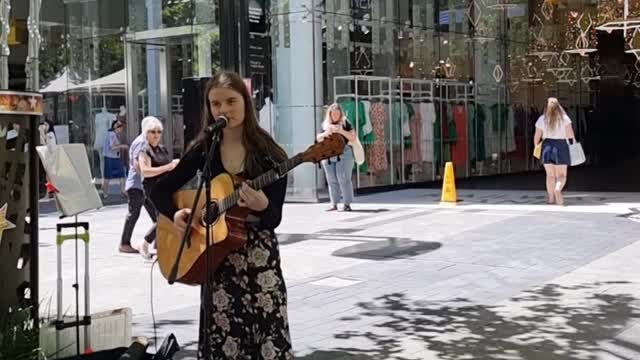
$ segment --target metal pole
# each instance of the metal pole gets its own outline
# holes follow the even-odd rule
[[[9,89],[9,80],[8,59],[10,54],[10,50],[8,44],[8,37],[10,30],[10,11],[11,7],[10,0],[0,0],[0,71],[0,89]]]
[[[389,125],[389,147],[388,145],[389,153],[390,185],[395,184],[394,179],[395,179],[394,172],[394,162],[393,155],[394,157],[393,148],[393,126],[392,113],[392,109],[393,103],[392,105],[393,98],[392,91],[392,81],[390,77],[388,80],[389,99],[388,100],[389,104],[387,113],[388,117]]]
[[[37,131],[34,131],[37,127],[39,120],[38,116],[33,115],[29,117],[29,127],[30,131],[29,146],[29,199],[30,219],[29,224],[31,228],[30,239],[31,250],[30,259],[30,286],[32,306],[32,311],[31,315],[34,324],[39,324],[39,262],[38,258],[39,250],[39,224],[38,220],[39,208],[39,159],[36,150],[36,146],[39,136]],[[39,329],[37,325],[35,329]]]
[[[359,125],[359,98],[358,100],[359,91],[358,87],[359,77],[357,74],[355,77],[355,98],[354,96],[355,102],[355,125],[356,135],[359,139],[359,130],[360,132]],[[359,169],[359,165],[356,165],[356,189],[360,189],[360,178],[359,173],[360,173]]]
[[[402,77],[399,82],[400,92],[400,138],[399,136],[400,142],[400,150],[401,154],[400,155],[401,159],[400,166],[400,174],[401,178],[400,180],[400,184],[404,184],[405,180],[405,172],[404,167],[405,167],[404,144],[404,91],[403,87],[404,83]]]
[[[627,32],[627,23],[626,21],[628,17],[629,13],[629,7],[628,0],[624,0],[624,30],[623,28],[624,33],[624,37],[626,40]]]
[[[29,16],[27,22],[27,26],[29,35],[28,46],[28,54],[25,65],[25,69],[27,76],[27,81],[26,86],[27,90],[32,90],[36,91],[39,90],[39,52],[41,40],[41,36],[39,31],[40,17],[41,0],[30,0]]]

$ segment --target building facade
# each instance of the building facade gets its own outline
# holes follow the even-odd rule
[[[639,131],[635,110],[640,82],[640,30],[634,19],[640,16],[640,1],[576,0],[238,0],[43,0],[40,15],[40,82],[47,99],[47,116],[59,126],[63,140],[85,143],[97,179],[100,175],[100,148],[108,122],[117,118],[126,120],[129,141],[138,133],[140,120],[147,115],[159,116],[165,123],[164,141],[177,157],[198,131],[203,82],[220,68],[238,70],[250,86],[263,125],[292,156],[312,144],[321,124],[327,104],[340,102],[358,133],[367,155],[366,163],[353,171],[354,185],[359,189],[439,181],[446,162],[454,162],[457,178],[526,172],[541,169],[531,157],[534,125],[550,95],[562,102],[586,151],[589,164],[595,165],[635,156],[632,137]],[[323,172],[311,163],[296,168],[290,177],[289,198],[314,201],[325,196]]]

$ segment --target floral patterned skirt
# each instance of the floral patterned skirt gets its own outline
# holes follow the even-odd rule
[[[216,271],[209,286],[202,286],[201,293],[200,327],[198,353],[198,359],[209,360],[218,359],[293,359],[287,316],[287,304],[286,289],[280,265],[280,257],[277,239],[273,231],[249,228],[247,246],[229,255]],[[208,335],[211,359],[205,359],[204,351]],[[204,308],[205,301],[209,302],[211,313],[205,314]],[[204,325],[208,319],[208,330]]]

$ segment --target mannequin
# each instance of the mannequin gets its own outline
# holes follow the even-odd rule
[[[121,122],[125,122],[126,124],[126,119],[127,111],[125,106],[123,105],[122,104],[119,108],[119,111],[117,115],[117,120]]]
[[[273,131],[273,124],[275,120],[275,107],[270,97],[267,96],[265,99],[265,104],[259,112],[259,125],[273,136],[274,136]]]
[[[259,112],[259,125],[265,130],[271,134],[269,135],[275,136],[275,131],[274,126],[276,119],[276,107],[273,101],[273,93],[270,87],[267,86],[265,90],[264,103]]]
[[[106,107],[103,107],[100,112],[96,113],[95,118],[95,125],[94,144],[93,146],[95,151],[97,151],[99,156],[100,162],[100,178],[104,180],[104,156],[103,149],[104,143],[108,135],[108,131],[110,127],[112,122],[116,119],[116,115],[108,112]]]

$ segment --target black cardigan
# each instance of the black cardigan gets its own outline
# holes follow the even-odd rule
[[[164,176],[153,187],[151,191],[150,198],[160,213],[173,220],[175,213],[179,210],[175,205],[173,201],[173,194],[188,182],[196,176],[197,172],[203,168],[205,159],[202,149],[202,145],[200,144],[192,147],[183,157],[175,169]],[[252,213],[261,220],[255,225],[259,229],[274,229],[278,227],[281,221],[282,215],[282,209],[285,199],[287,183],[287,177],[285,176],[262,189],[269,200],[269,204],[265,210]],[[214,177],[222,173],[226,173],[220,157],[219,146],[215,153],[211,169],[211,174]]]

